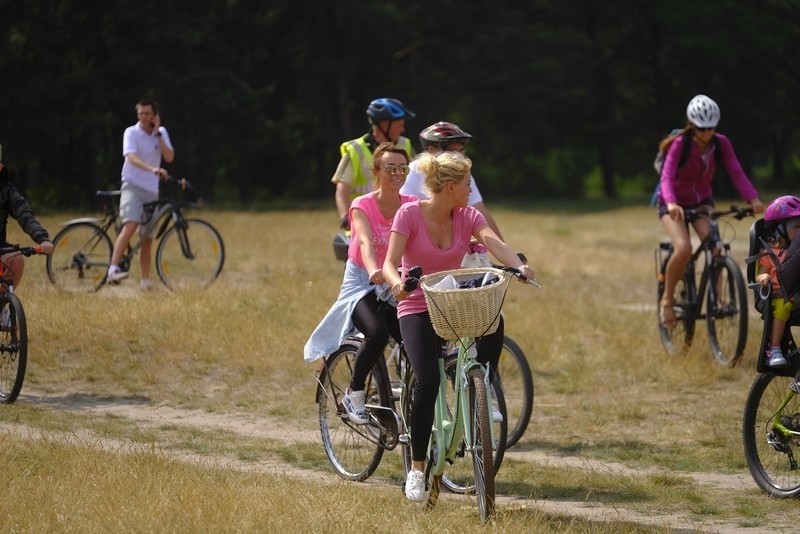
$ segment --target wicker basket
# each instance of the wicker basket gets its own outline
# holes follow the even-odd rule
[[[437,334],[444,339],[451,340],[466,337],[480,337],[495,332],[499,324],[500,311],[511,276],[507,272],[493,268],[480,267],[444,271],[420,277],[423,291],[433,326]],[[450,274],[460,283],[488,272],[499,277],[499,281],[484,287],[460,289],[439,289],[432,287]]]

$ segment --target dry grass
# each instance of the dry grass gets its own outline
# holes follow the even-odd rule
[[[465,531],[475,527],[474,504],[439,506],[432,514],[421,514],[405,502],[395,484],[403,477],[398,459],[387,457],[370,485],[326,481],[325,491],[315,482],[258,470],[259,461],[278,458],[288,466],[330,473],[320,445],[315,440],[314,367],[303,363],[301,347],[338,292],[342,269],[330,250],[336,219],[333,210],[266,213],[202,213],[219,228],[226,245],[226,264],[219,282],[201,293],[141,292],[133,281],[92,294],[61,294],[48,284],[41,258],[30,258],[20,291],[29,322],[30,361],[22,396],[15,405],[0,408],[0,424],[71,434],[88,430],[93,437],[83,444],[53,437],[29,441],[0,430],[7,484],[0,492],[2,530],[36,531],[47,530],[219,530],[328,532],[364,528]],[[508,242],[526,253],[544,289],[513,284],[505,303],[506,331],[526,350],[534,372],[536,394],[533,421],[516,449],[621,463],[632,468],[743,474],[740,417],[754,369],[761,322],[752,315],[746,358],[737,368],[725,369],[714,364],[702,329],[688,355],[668,358],[659,342],[656,327],[653,250],[663,234],[651,207],[580,213],[499,210],[495,213]],[[735,491],[705,488],[678,476],[595,473],[573,468],[548,468],[510,458],[499,480],[500,493],[542,499],[593,501],[649,513],[677,512],[763,527],[767,511],[791,509],[791,504],[766,500],[752,485]],[[293,443],[224,434],[199,425],[191,431],[65,412],[65,408],[82,403],[173,407],[213,415],[271,416],[274,427],[310,437]],[[502,505],[497,530],[573,532],[637,531],[644,527],[584,520],[511,504]],[[735,223],[734,257],[744,260],[750,220]],[[98,443],[102,436],[117,439],[136,450],[108,450]],[[207,455],[207,465],[175,460],[177,453]],[[52,232],[67,215],[42,218]],[[220,465],[219,457],[237,459],[237,466]],[[10,239],[26,242],[17,232]],[[153,451],[135,448],[146,443]]]

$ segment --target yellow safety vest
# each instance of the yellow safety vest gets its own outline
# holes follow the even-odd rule
[[[365,136],[360,138],[345,142],[340,147],[340,152],[343,157],[346,155],[349,157],[353,170],[354,177],[353,188],[351,195],[351,200],[357,197],[373,191],[372,174],[372,153],[366,141]],[[414,157],[415,153],[410,140],[401,136],[395,144],[404,148],[410,158]]]

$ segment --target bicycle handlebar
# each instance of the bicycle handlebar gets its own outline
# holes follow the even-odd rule
[[[193,184],[185,178],[176,178],[170,175],[169,175],[162,181],[170,183],[178,184],[183,191],[188,189],[193,190],[194,188]],[[114,196],[119,196],[122,192],[119,190],[97,190],[96,193],[97,196],[107,196],[105,197]]]
[[[684,208],[684,212],[687,222],[691,222],[700,217],[707,216],[713,219],[718,219],[724,216],[733,215],[738,221],[748,216],[754,216],[754,211],[752,207],[742,207],[734,205],[731,205],[730,210],[720,211],[715,210],[710,212],[693,208]]]
[[[404,283],[404,290],[408,292],[413,291],[419,284],[419,277],[423,274],[421,266],[415,266],[410,269],[407,277]],[[542,287],[540,283],[534,278],[529,278],[523,275],[519,269],[512,267],[497,265],[493,265],[493,267],[511,274],[521,281],[532,285],[538,288]]]
[[[0,255],[12,253],[19,253],[27,257],[38,254],[43,254],[42,250],[41,245],[37,245],[28,247],[22,247],[18,245],[9,245],[0,247]]]
[[[505,266],[495,266],[499,269],[510,273],[522,282],[530,284],[538,288],[542,287],[540,283],[534,278],[529,278],[522,274],[520,270],[516,268]]]

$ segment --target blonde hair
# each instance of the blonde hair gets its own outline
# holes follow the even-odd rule
[[[425,152],[417,156],[418,168],[425,176],[425,186],[430,193],[438,193],[443,190],[447,182],[454,182],[459,183],[466,178],[471,169],[471,160],[460,152],[452,151],[443,151],[433,154]]]

